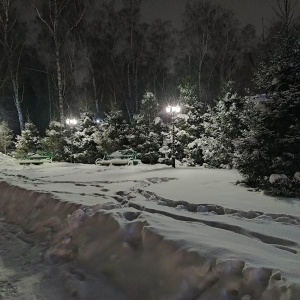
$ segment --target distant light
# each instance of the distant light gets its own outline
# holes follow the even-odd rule
[[[98,124],[102,121],[99,119],[100,118],[96,119],[96,123]]]
[[[79,122],[74,118],[75,119],[66,119],[66,124],[71,125],[69,126],[75,125]]]
[[[173,106],[168,105],[166,108],[167,113],[172,113],[170,112],[175,113],[179,113],[181,109],[181,107],[179,105]]]

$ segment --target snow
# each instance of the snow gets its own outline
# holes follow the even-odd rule
[[[271,174],[269,180],[270,183],[283,182],[287,182],[289,181],[288,177],[284,174]]]
[[[177,164],[175,169],[165,165],[103,166],[63,163],[54,163],[37,166],[22,166],[15,160],[0,153],[0,179],[15,187],[54,196],[60,204],[74,203],[74,209],[67,214],[64,229],[58,232],[55,238],[58,242],[48,251],[48,255],[68,255],[68,247],[79,242],[80,248],[77,259],[94,268],[104,266],[113,270],[117,283],[126,290],[132,299],[142,299],[141,295],[149,295],[147,299],[194,299],[189,295],[195,290],[202,292],[197,299],[238,299],[229,295],[232,287],[237,291],[240,299],[300,299],[300,199],[276,198],[235,183],[243,179],[236,170],[222,170],[197,167],[191,168]],[[42,224],[57,224],[61,210],[47,208],[49,216],[35,224],[35,228],[44,228]],[[136,291],[132,281],[137,280],[140,290]],[[126,277],[127,272],[135,274],[134,280]],[[3,195],[7,195],[5,186],[0,186]],[[12,196],[10,203],[18,201],[18,197]],[[72,232],[77,232],[77,238],[72,240]],[[105,240],[98,243],[98,238],[104,236]],[[20,205],[26,205],[27,200],[23,199]],[[7,210],[7,215],[11,214],[14,219],[12,210]],[[155,293],[150,287],[156,283]],[[27,198],[36,196],[28,193]],[[3,200],[0,195],[0,208]],[[118,258],[118,264],[113,263]],[[218,278],[215,284],[213,278]]]
[[[155,125],[160,124],[162,121],[163,120],[159,117],[155,117],[154,122]]]
[[[269,99],[265,96],[267,95],[263,94],[261,95],[257,95],[255,98],[255,100],[256,104],[254,106],[256,109],[264,113],[265,112],[270,112],[271,110],[269,106],[268,108]]]

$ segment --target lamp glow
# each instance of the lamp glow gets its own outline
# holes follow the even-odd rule
[[[166,108],[166,112],[169,113],[179,113],[181,109],[181,107],[179,105],[173,106],[168,105]]]
[[[71,125],[69,126],[75,125],[79,122],[75,119],[66,119],[66,124]]]

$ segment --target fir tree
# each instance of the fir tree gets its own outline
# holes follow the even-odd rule
[[[203,131],[202,123],[203,105],[196,96],[196,87],[190,84],[188,77],[183,84],[179,85],[179,95],[178,102],[181,110],[180,113],[173,114],[169,119],[169,128],[165,134],[165,140],[164,145],[159,151],[164,155],[171,155],[172,139],[172,122],[174,125],[174,138],[175,158],[181,161],[187,161],[189,165],[202,164],[202,153],[197,141]]]
[[[21,133],[22,134],[17,136],[16,141],[15,147],[16,147],[14,154],[16,158],[25,158],[28,153],[35,153],[39,150],[41,150],[40,143],[40,138],[39,133],[35,125],[34,125],[30,120],[25,123],[24,128]]]
[[[286,187],[273,187],[269,180],[270,174],[284,174],[290,178],[288,190],[293,191],[293,176],[299,170],[300,162],[300,59],[300,54],[299,31],[292,21],[290,8],[287,4],[281,11],[281,22],[275,27],[279,30],[271,35],[272,47],[266,47],[268,51],[263,58],[258,70],[256,77],[256,82],[258,89],[266,94],[266,99],[263,104],[260,102],[255,106],[256,110],[249,114],[249,130],[245,133],[244,138],[239,144],[237,148],[237,166],[240,172],[253,182],[262,186],[273,189],[274,193],[281,194],[287,191]],[[288,4],[290,0],[285,0],[284,3]],[[254,153],[257,159],[252,158]]]
[[[97,147],[100,155],[108,154],[117,150],[127,149],[129,146],[127,138],[128,132],[128,124],[125,119],[121,110],[111,110],[111,112],[106,115],[104,120],[100,127],[99,132],[95,138],[95,140],[98,146]]]
[[[158,102],[156,98],[153,93],[147,91],[144,95],[141,101],[141,107],[140,114],[134,116],[133,120],[131,124],[130,133],[128,136],[128,139],[132,148],[140,154],[140,158],[143,163],[148,163],[152,164],[157,163],[159,156],[159,149],[162,144],[162,137],[160,133],[162,128],[163,124],[161,119],[157,117]]]
[[[270,139],[270,132],[264,127],[264,118],[268,111],[267,102],[264,96],[257,97],[249,97],[245,98],[243,113],[240,115],[242,124],[244,124],[245,128],[241,133],[241,137],[235,141],[234,164],[241,174],[245,176],[249,182],[253,183],[258,182],[267,175],[269,165],[271,164],[271,160],[270,151],[272,151],[272,142]]]
[[[188,78],[184,84],[179,85],[179,92],[180,94],[179,99],[182,109],[183,114],[180,114],[177,123],[179,130],[177,135],[177,139],[181,142],[181,148],[182,157],[186,157],[190,164],[202,164],[203,161],[202,156],[202,150],[200,146],[199,139],[203,132],[203,122],[204,106],[202,102],[200,102],[196,95],[196,87],[190,84],[190,79]],[[179,153],[181,151],[178,149]]]
[[[85,112],[80,115],[80,117],[77,127],[76,125],[76,130],[74,138],[74,150],[76,154],[76,162],[87,163],[94,163],[97,158],[98,158],[99,154],[97,149],[97,145],[95,141],[95,136],[98,130],[97,123],[93,119],[92,113]]]
[[[7,122],[3,121],[0,124],[0,152],[6,154],[8,149],[12,144],[13,143],[12,140],[13,138],[12,131],[9,127]]]
[[[73,119],[73,121],[76,120],[75,122],[71,122],[72,118],[69,124],[66,125],[68,126],[64,126],[63,133],[63,139],[62,143],[63,153],[63,160],[75,163],[76,161],[78,150],[79,143],[78,130],[78,121],[77,119]]]
[[[60,161],[63,159],[62,147],[63,143],[63,125],[59,122],[55,121],[51,121],[49,124],[49,128],[46,130],[46,134],[44,138],[41,141],[41,146],[43,151],[52,155],[53,159],[53,160]]]
[[[201,148],[202,148],[204,161],[209,165],[213,167],[223,167],[232,166],[233,162],[234,148],[234,140],[241,136],[242,125],[240,121],[240,109],[242,105],[242,99],[233,90],[233,82],[228,82],[223,91],[223,95],[213,108],[209,108],[208,112],[204,116],[204,121],[203,125],[205,131],[200,140]]]

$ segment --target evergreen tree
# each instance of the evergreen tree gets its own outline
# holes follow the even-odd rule
[[[223,167],[232,166],[233,162],[234,148],[234,140],[241,136],[242,125],[240,121],[240,108],[242,104],[241,98],[233,91],[233,82],[229,82],[223,89],[223,95],[213,108],[209,108],[208,112],[204,116],[204,133],[201,138],[200,142],[203,153],[203,160],[209,165],[213,167]]]
[[[147,91],[143,96],[143,97],[141,101],[141,107],[140,114],[147,125],[150,126],[157,115],[158,103],[158,102],[155,96],[152,92]]]
[[[290,190],[290,194],[295,193],[291,179],[298,170],[299,172],[300,160],[300,61],[299,27],[295,26],[292,21],[292,11],[290,11],[289,0],[284,0],[285,6],[280,10],[282,14],[280,21],[280,26],[276,23],[277,32],[270,37],[272,41],[272,47],[266,48],[269,50],[263,58],[256,76],[256,83],[258,88],[266,94],[266,100],[262,103],[261,101],[255,106],[257,110],[250,114],[249,119],[250,126],[249,130],[245,133],[244,138],[239,144],[237,150],[237,166],[240,172],[256,184],[273,189],[273,192],[278,194],[285,193]],[[290,180],[284,180],[289,184],[288,189],[285,185],[273,187],[269,180],[271,174],[284,174],[290,178]],[[254,152],[258,159],[254,161],[251,156]],[[239,155],[247,148],[247,154]]]
[[[74,135],[74,151],[76,154],[76,162],[87,163],[94,163],[97,158],[98,158],[99,154],[97,149],[97,145],[95,141],[95,136],[98,130],[97,124],[93,119],[93,117],[91,113],[86,112],[81,114],[78,124],[76,127],[76,131]]]
[[[95,136],[95,140],[98,146],[97,147],[100,155],[108,154],[117,150],[127,149],[129,145],[127,140],[128,130],[128,124],[125,119],[121,110],[111,110],[110,113],[106,114],[104,121],[100,127],[99,133]]]
[[[40,144],[40,138],[39,133],[35,125],[34,125],[30,120],[25,123],[24,128],[21,132],[21,133],[22,134],[17,136],[16,141],[15,147],[16,147],[14,154],[16,158],[25,158],[28,153],[34,153],[41,149]]]
[[[202,156],[202,150],[200,146],[199,139],[203,132],[203,119],[204,107],[203,103],[199,101],[196,95],[196,87],[190,84],[190,78],[185,83],[179,86],[179,90],[180,94],[179,98],[182,108],[183,114],[179,114],[177,124],[180,130],[175,138],[181,142],[181,151],[178,149],[177,151],[181,152],[182,157],[186,157],[190,164],[202,164],[203,161]]]
[[[271,162],[271,156],[273,142],[270,138],[270,132],[265,128],[264,121],[265,115],[268,113],[269,109],[267,105],[268,102],[264,95],[256,97],[248,97],[245,99],[244,108],[241,117],[241,122],[245,127],[241,134],[241,138],[237,139],[235,143],[234,164],[241,174],[245,176],[249,182],[257,183],[267,175],[268,169]]]
[[[12,144],[13,134],[12,136],[12,131],[9,127],[7,122],[4,121],[0,123],[0,152],[6,154],[8,149]]]
[[[42,150],[47,153],[51,153],[53,158],[53,160],[61,161],[63,158],[62,148],[63,142],[63,125],[59,122],[55,121],[51,121],[49,125],[49,127],[46,131],[46,136],[42,139],[41,144]]]
[[[63,147],[63,160],[66,161],[75,163],[78,151],[78,120],[76,119],[71,119],[69,123],[64,127],[63,132],[63,139],[62,143]],[[74,122],[72,121],[77,120]]]
[[[150,92],[146,92],[143,97],[141,101],[141,107],[140,114],[134,116],[131,126],[130,134],[128,135],[128,139],[132,148],[138,152],[143,163],[150,163],[152,164],[157,163],[159,156],[159,149],[162,145],[162,138],[160,132],[163,124],[161,119],[157,117],[158,102],[154,94]]]

